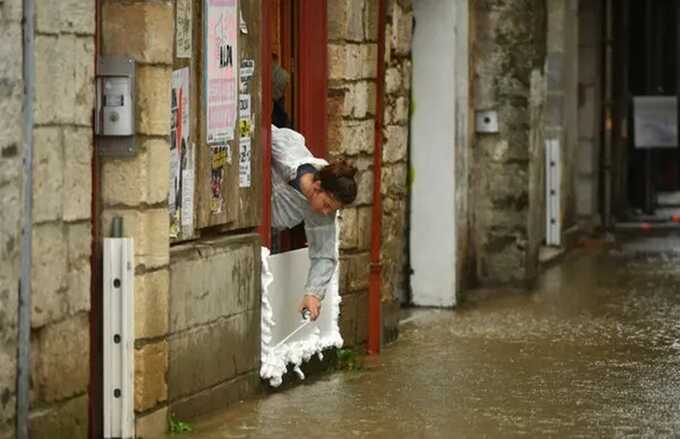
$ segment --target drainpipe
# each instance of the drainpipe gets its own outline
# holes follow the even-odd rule
[[[370,258],[369,296],[368,351],[371,355],[379,353],[381,348],[381,331],[382,327],[381,306],[381,276],[382,270],[380,249],[381,245],[382,222],[381,182],[382,148],[383,114],[384,110],[385,54],[386,0],[379,0],[378,44],[376,91],[376,107],[374,141],[374,176]]]
[[[23,78],[24,84],[23,107],[23,140],[24,144],[23,173],[24,177],[23,192],[23,204],[21,250],[21,276],[19,288],[18,329],[17,386],[16,419],[16,438],[21,439],[29,439],[28,422],[30,406],[29,395],[30,351],[31,313],[31,271],[32,249],[32,188],[33,130],[34,122],[33,115],[35,64],[34,59],[34,0],[23,0]]]

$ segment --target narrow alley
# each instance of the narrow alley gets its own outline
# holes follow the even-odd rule
[[[547,437],[675,437],[680,429],[680,307],[678,253],[680,234],[619,238],[624,244],[593,242],[572,252],[542,275],[536,288],[528,293],[505,291],[479,291],[457,310],[418,310],[403,320],[399,341],[387,347],[374,365],[369,357],[362,370],[330,373],[259,400],[245,401],[223,412],[197,420],[187,438],[253,438],[312,437],[335,438],[366,437],[374,438]]]

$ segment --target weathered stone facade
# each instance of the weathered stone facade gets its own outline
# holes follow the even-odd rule
[[[538,265],[538,250],[543,233],[541,213],[544,187],[542,172],[543,136],[544,72],[546,45],[546,6],[543,0],[482,0],[475,2],[472,11],[473,27],[471,39],[473,46],[473,101],[475,110],[498,111],[499,132],[491,134],[476,134],[471,179],[471,218],[476,278],[481,285],[524,284],[535,277]]]
[[[359,194],[354,204],[342,211],[343,225],[341,243],[341,332],[347,345],[351,346],[364,343],[367,339],[368,309],[368,287],[370,262],[371,223],[373,184],[373,161],[376,108],[376,91],[378,40],[378,2],[363,0],[330,0],[328,4],[329,72],[328,106],[329,126],[329,151],[331,158],[344,158],[353,163],[359,171],[357,175]],[[405,235],[407,158],[410,69],[411,14],[409,2],[389,1],[386,36],[386,73],[383,142],[383,164],[381,190],[383,201],[383,229],[381,253],[383,268],[383,321],[395,330],[398,317],[398,289],[402,286],[403,276]]]
[[[136,322],[135,363],[135,405],[137,429],[158,435],[151,427],[158,426],[157,417],[167,415],[166,407],[168,396],[167,374],[169,358],[169,346],[167,339],[169,328],[169,266],[170,262],[168,204],[167,198],[169,183],[168,175],[170,122],[169,112],[174,40],[174,1],[122,2],[107,0],[102,3],[102,54],[126,56],[136,59],[136,138],[138,152],[134,158],[122,160],[103,159],[101,164],[100,237],[110,236],[112,219],[117,216],[123,217],[124,235],[135,239],[135,318]]]
[[[33,176],[32,341],[32,380],[31,419],[32,437],[84,437],[87,431],[87,412],[89,368],[83,366],[83,359],[88,359],[90,354],[89,322],[91,271],[91,168],[93,149],[92,111],[94,104],[95,4],[93,0],[59,2],[36,2],[35,64],[36,68]]]
[[[20,224],[22,209],[22,156],[23,152],[22,135],[22,107],[23,87],[21,62],[0,63],[0,155],[0,234],[0,438],[9,437],[13,434],[14,425],[12,421],[15,415],[17,335],[17,318],[21,237],[20,232]],[[0,59],[9,60],[22,60],[22,51],[21,0],[10,0],[0,4],[0,38],[3,42],[0,46]]]
[[[328,47],[329,69],[328,98],[328,136],[329,154],[331,158],[344,158],[351,161],[358,168],[357,181],[359,185],[359,193],[353,207],[342,210],[341,261],[340,292],[342,296],[340,324],[340,331],[348,347],[365,342],[367,338],[368,281],[370,264],[371,214],[373,183],[373,162],[377,65],[377,10],[364,0],[329,0],[328,5]]]
[[[411,0],[387,0],[385,47],[385,88],[383,130],[382,179],[381,187],[383,215],[382,222],[381,254],[382,270],[382,291],[384,340],[388,341],[397,337],[400,302],[409,300],[409,273],[407,256],[408,194],[408,163],[411,75],[411,48],[413,25],[413,14]]]

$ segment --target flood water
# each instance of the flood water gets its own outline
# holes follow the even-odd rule
[[[529,292],[487,290],[475,292],[466,303],[454,311],[421,310],[413,312],[402,326],[400,338],[375,359],[369,359],[362,370],[329,373],[316,380],[262,398],[237,404],[193,423],[194,432],[182,437],[203,438],[482,438],[535,437],[680,437],[680,254],[680,238],[666,234],[655,238],[634,238],[612,246],[593,245],[570,252],[562,261],[544,272],[536,288]]]

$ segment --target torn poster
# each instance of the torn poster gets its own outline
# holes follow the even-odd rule
[[[244,137],[240,139],[239,150],[239,187],[243,188],[251,186],[251,137]]]
[[[242,59],[239,72],[239,76],[241,80],[248,80],[254,75],[255,61],[252,59]]]
[[[236,0],[206,0],[206,6],[205,33],[206,37],[205,64],[207,97],[206,101],[207,127],[207,140],[209,144],[219,143],[233,139],[237,116],[237,88],[236,79],[237,71],[234,66],[234,60],[238,53],[237,46],[237,30],[238,24]]]
[[[246,119],[250,119],[251,115],[251,96],[248,94],[241,94],[239,97],[239,117],[241,120]]]
[[[186,162],[186,166],[182,168],[181,191],[182,198],[181,201],[181,222],[182,234],[186,236],[191,236],[193,233],[194,209],[194,175],[195,149],[192,144],[186,154],[188,158]]]
[[[177,0],[176,5],[176,58],[191,58],[192,50],[192,0]]]
[[[239,25],[241,33],[246,34],[248,34],[248,30],[247,25],[244,19],[242,14],[242,10],[239,10]]]
[[[189,143],[190,131],[189,87],[190,73],[189,68],[183,68],[173,72],[171,83],[171,120],[170,153],[170,189],[169,193],[170,235],[174,238],[178,237],[180,230],[183,198],[182,187],[182,178],[184,170],[188,169],[190,160],[190,167],[193,173],[193,160],[191,160],[192,149]]]
[[[211,148],[211,189],[210,210],[212,214],[218,214],[222,213],[224,205],[223,190],[224,175],[226,163],[227,164],[231,162],[230,151],[230,147],[228,144],[224,144],[217,147]]]

